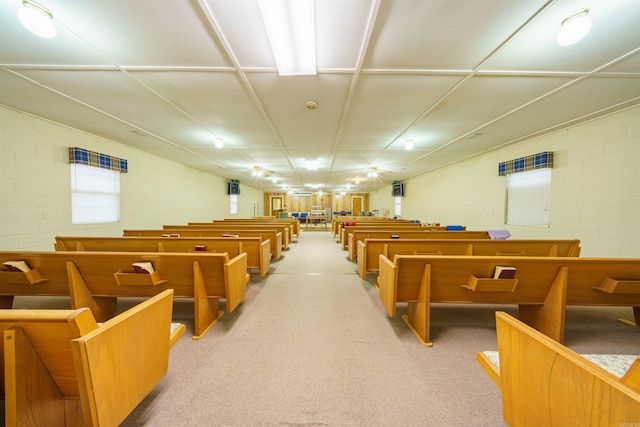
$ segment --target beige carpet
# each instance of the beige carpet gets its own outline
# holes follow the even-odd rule
[[[329,232],[303,232],[265,278],[254,275],[245,300],[233,314],[225,314],[202,340],[192,341],[192,300],[176,301],[174,317],[188,323],[188,331],[172,350],[168,375],[127,419],[124,426],[502,426],[500,392],[475,361],[476,351],[496,349],[494,315],[496,307],[434,304],[432,310],[433,348],[423,347],[400,318],[407,308],[400,306],[398,318],[389,319],[379,299],[372,274],[365,282],[356,274],[356,264],[349,260]],[[640,354],[640,336],[639,331],[615,321],[619,317],[632,318],[631,309],[570,308],[567,317],[566,343],[578,351],[597,353],[614,352]],[[122,301],[118,307],[124,309],[135,301]],[[498,308],[516,314],[515,306]]]

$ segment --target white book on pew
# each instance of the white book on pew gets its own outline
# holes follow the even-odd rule
[[[3,263],[7,270],[11,271],[20,272],[26,272],[31,271],[31,269],[29,265],[24,261],[20,260],[21,261],[7,261]]]
[[[132,264],[135,273],[144,274],[150,274],[154,272],[155,271],[152,263],[150,262],[137,262]]]

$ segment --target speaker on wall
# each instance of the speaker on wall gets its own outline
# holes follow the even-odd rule
[[[404,196],[404,184],[402,183],[396,183],[392,184],[392,196],[395,197],[400,197]]]
[[[227,194],[232,195],[239,195],[240,193],[240,183],[238,182],[228,182],[228,189]]]

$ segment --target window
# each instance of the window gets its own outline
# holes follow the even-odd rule
[[[545,226],[549,227],[549,221],[550,192],[551,184],[551,168],[540,169],[506,175],[506,195],[507,199],[506,208],[506,223],[514,225]]]
[[[91,224],[120,222],[120,172],[91,166],[74,163],[70,165],[71,171],[72,215],[72,224]]]
[[[402,197],[400,196],[396,196],[398,197],[394,197],[394,216],[399,218],[401,215],[401,205]]]
[[[238,212],[238,196],[237,194],[234,194],[230,195],[230,214],[233,215],[237,214]]]

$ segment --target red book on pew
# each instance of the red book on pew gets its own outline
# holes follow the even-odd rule
[[[495,279],[511,279],[515,278],[516,270],[518,270],[514,267],[506,266],[496,266],[494,276]]]

